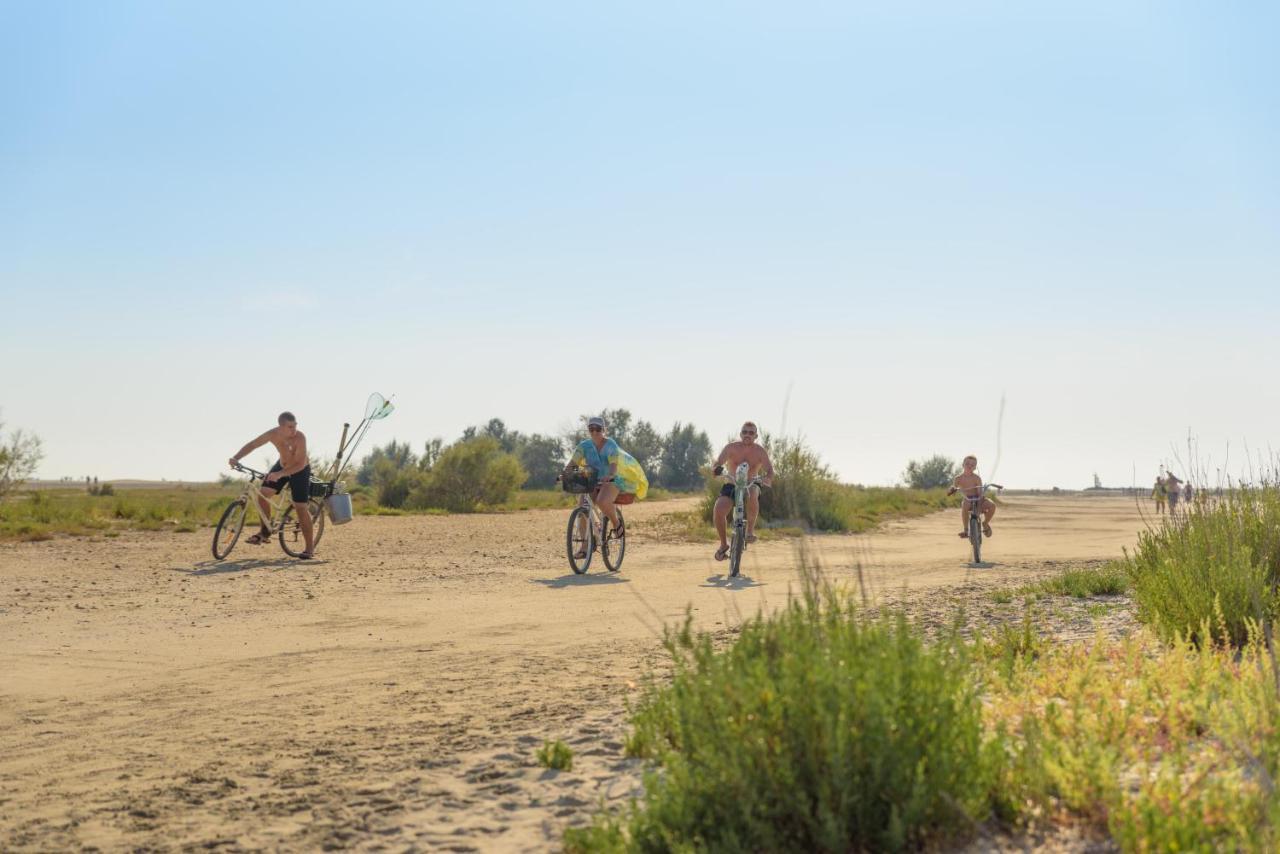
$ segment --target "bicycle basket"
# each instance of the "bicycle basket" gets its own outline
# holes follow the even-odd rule
[[[319,498],[323,498],[327,497],[333,493],[333,483],[329,482],[314,480],[310,480],[310,497]]]
[[[594,478],[582,473],[577,473],[564,476],[562,480],[563,491],[570,494],[585,494],[590,492],[594,485]]]

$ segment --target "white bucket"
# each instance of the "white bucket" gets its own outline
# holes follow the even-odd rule
[[[351,495],[347,493],[330,495],[326,500],[326,504],[329,518],[332,524],[339,525],[345,524],[351,521],[353,517],[353,509]]]

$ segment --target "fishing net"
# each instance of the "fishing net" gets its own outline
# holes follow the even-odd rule
[[[393,412],[395,408],[391,402],[375,391],[369,396],[365,412],[365,421],[378,420],[385,418]],[[363,421],[361,426],[364,426]]]

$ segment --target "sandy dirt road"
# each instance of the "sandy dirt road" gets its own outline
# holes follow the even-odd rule
[[[316,562],[289,561],[277,548],[241,545],[227,562],[208,561],[208,531],[0,545],[0,850],[181,849],[543,850],[555,848],[565,826],[635,792],[640,771],[622,755],[625,696],[659,658],[661,626],[691,611],[699,625],[714,629],[785,600],[796,579],[796,542],[775,540],[754,545],[744,560],[745,577],[729,583],[709,544],[665,541],[649,532],[678,502],[629,507],[631,543],[622,574],[571,575],[563,555],[564,510],[476,516],[364,517],[325,534]],[[982,569],[967,567],[957,511],[889,525],[866,537],[811,537],[807,543],[833,577],[852,579],[857,565],[880,597],[947,601],[948,590],[978,577],[1014,583],[1073,563],[1119,556],[1143,525],[1131,498],[1008,496]],[[545,738],[562,738],[576,750],[572,772],[538,768],[533,753]]]

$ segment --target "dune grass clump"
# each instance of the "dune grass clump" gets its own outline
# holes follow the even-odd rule
[[[1210,640],[1241,646],[1247,639],[1250,621],[1272,621],[1277,615],[1276,585],[1280,582],[1280,488],[1273,484],[1257,489],[1237,489],[1211,504],[1197,506],[1176,520],[1141,534],[1135,551],[1120,563],[1130,579],[1140,619],[1153,625],[1162,638],[1172,641],[1184,635],[1198,642]]]
[[[537,752],[536,757],[540,765],[545,768],[564,771],[572,771],[573,759],[573,750],[561,740],[547,740]]]
[[[1124,567],[1117,563],[1109,563],[1103,566],[1068,570],[1024,588],[1024,592],[1043,593],[1080,598],[1088,598],[1104,595],[1120,595],[1128,590],[1130,581]]]
[[[659,770],[647,777],[644,803],[624,816],[602,817],[590,828],[566,835],[569,850],[702,850],[813,851],[898,850],[965,831],[990,813],[1001,750],[984,736],[977,682],[971,678],[964,644],[956,640],[927,645],[902,617],[872,618],[860,615],[850,599],[820,586],[811,575],[804,594],[775,615],[750,620],[730,647],[720,652],[709,635],[694,633],[689,624],[667,634],[666,645],[675,669],[671,685],[651,688],[636,707],[627,752],[652,761]]]

